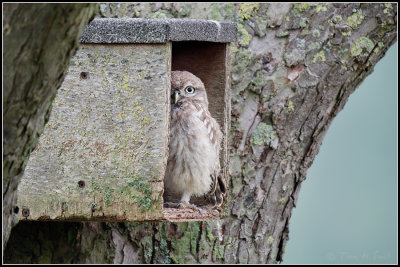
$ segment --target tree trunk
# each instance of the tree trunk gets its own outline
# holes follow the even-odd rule
[[[51,105],[56,93],[64,78],[65,71],[68,66],[70,57],[75,53],[82,31],[93,17],[97,6],[90,4],[17,4],[9,3],[3,5],[3,36],[4,40],[3,61],[3,180],[3,248],[7,241],[12,227],[16,223],[13,211],[18,212],[15,206],[17,199],[16,190],[30,154],[36,145],[39,137],[50,115]]]
[[[274,263],[282,261],[289,230],[289,220],[307,171],[319,150],[323,138],[332,120],[343,107],[349,96],[373,69],[375,65],[397,38],[397,4],[369,4],[245,3],[241,4],[227,3],[194,3],[116,4],[100,4],[101,15],[111,17],[178,17],[235,21],[238,25],[238,42],[232,45],[232,121],[230,137],[230,170],[229,201],[230,215],[224,219],[216,221],[181,223],[156,222],[146,223],[21,223],[15,227],[5,253],[5,262],[103,263]],[[67,253],[68,257],[62,258],[59,253]],[[61,234],[54,237],[54,232]]]

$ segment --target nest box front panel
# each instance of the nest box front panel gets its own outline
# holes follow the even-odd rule
[[[146,44],[114,45],[88,44],[82,45],[71,61],[66,77],[55,98],[50,118],[36,148],[32,153],[28,162],[18,190],[18,206],[22,211],[19,219],[38,220],[95,220],[128,221],[158,220],[163,218],[162,207],[163,178],[168,154],[168,135],[171,44]]]

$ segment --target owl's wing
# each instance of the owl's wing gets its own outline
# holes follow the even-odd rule
[[[217,122],[211,115],[209,111],[205,109],[200,105],[195,102],[193,103],[199,114],[199,118],[208,131],[208,136],[212,144],[215,145],[217,158],[219,159],[219,152],[221,144],[223,137],[223,135]],[[218,160],[215,164],[213,173],[210,174],[212,185],[211,190],[206,194],[212,204],[212,207],[220,207],[223,203],[224,199],[226,195],[227,187],[225,182],[223,176],[220,171],[220,164]]]

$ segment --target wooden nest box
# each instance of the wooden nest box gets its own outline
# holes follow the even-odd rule
[[[226,210],[204,214],[163,208],[164,176],[168,155],[171,74],[172,70],[186,70],[198,76],[205,85],[209,99],[209,108],[212,115],[220,123],[224,136],[221,151],[221,165],[224,178],[228,182],[228,135],[230,124],[230,42],[236,40],[236,23],[201,20],[173,19],[94,19],[84,31],[79,49],[71,61],[65,79],[54,100],[51,115],[37,146],[31,154],[18,190],[19,217],[24,220],[117,221],[183,221],[217,219],[225,216]]]

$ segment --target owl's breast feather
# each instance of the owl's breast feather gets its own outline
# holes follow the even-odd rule
[[[219,147],[213,143],[210,137],[210,127],[207,127],[207,122],[216,121],[210,117],[206,119],[203,117],[205,110],[198,109],[193,105],[187,105],[183,104],[180,109],[172,109],[171,114],[170,139],[169,154],[169,160],[174,162],[168,162],[167,170],[166,185],[171,188],[180,192],[188,192],[195,195],[200,195],[206,193],[210,190],[211,182],[210,174],[214,173],[215,166],[215,162],[218,162],[218,154]]]

